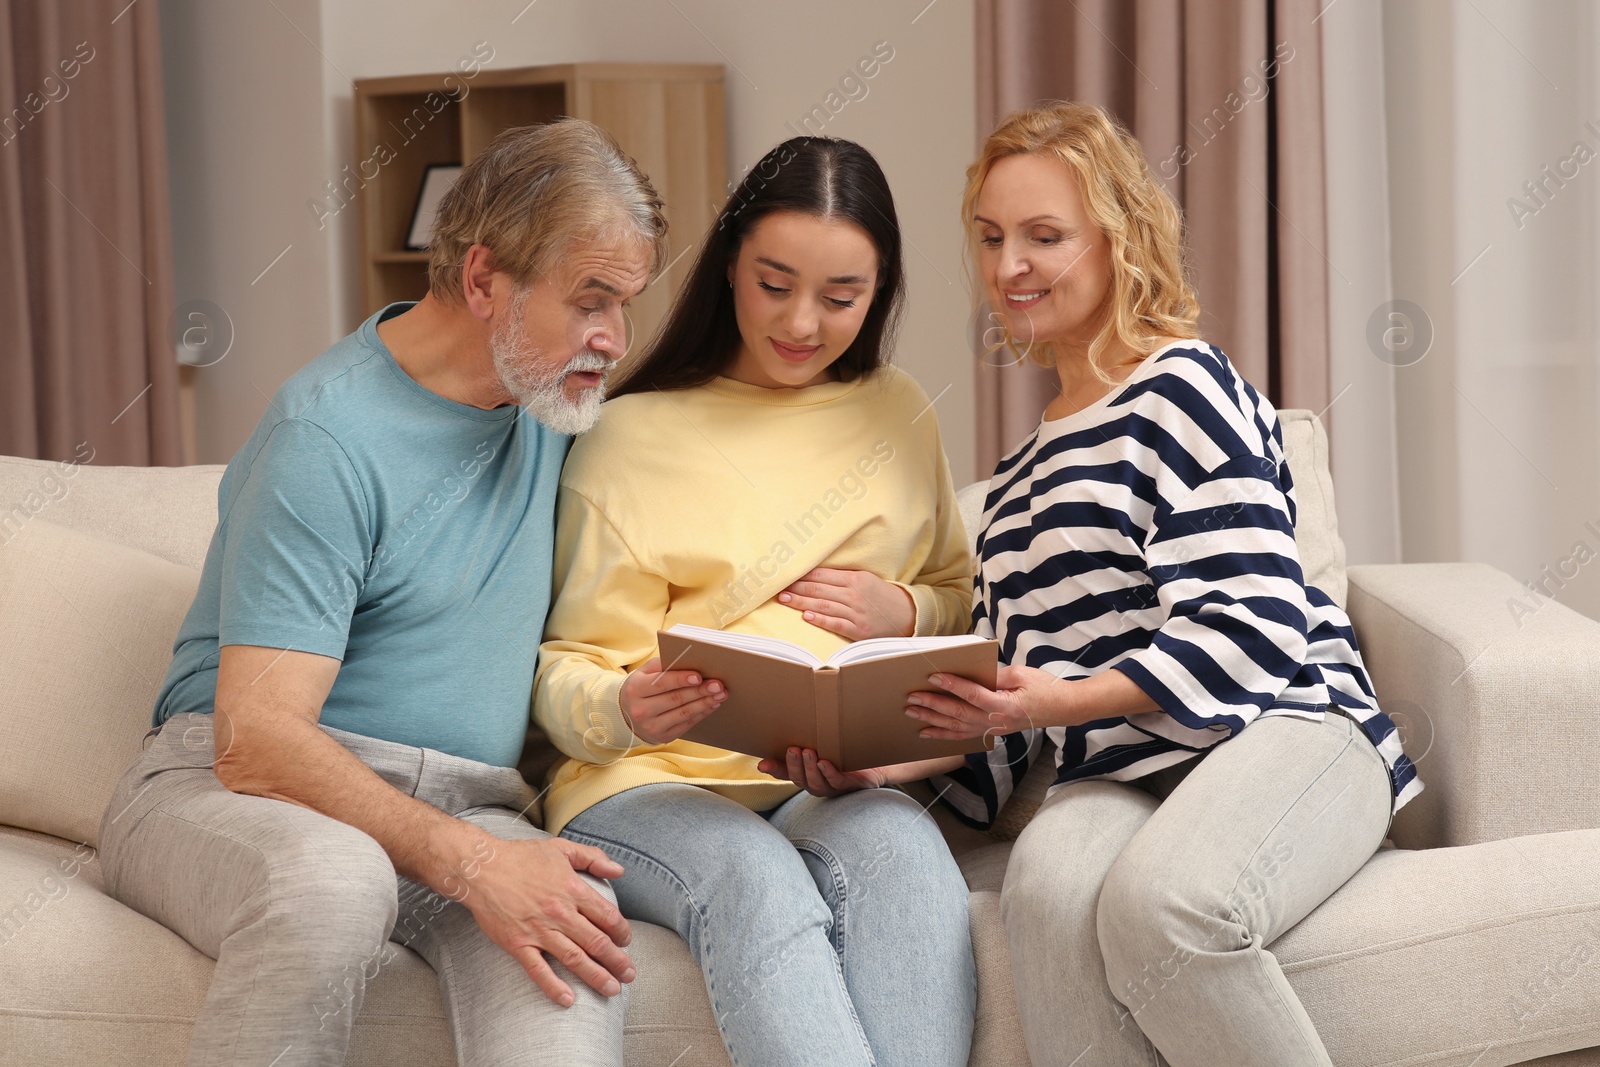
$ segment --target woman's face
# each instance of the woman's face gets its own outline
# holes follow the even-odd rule
[[[765,388],[799,388],[835,379],[831,367],[857,337],[876,289],[878,256],[869,236],[857,225],[784,210],[762,218],[745,237],[729,273],[741,339],[740,350],[725,376]]]
[[[1086,347],[1100,328],[1112,279],[1108,239],[1086,213],[1075,171],[1056,157],[1042,153],[1023,153],[1002,158],[991,167],[977,198],[974,223],[977,232],[980,272],[991,307],[1004,316],[1010,335],[1021,348],[1033,343],[1059,342]]]

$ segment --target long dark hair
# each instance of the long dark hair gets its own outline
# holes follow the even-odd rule
[[[872,154],[849,140],[804,135],[783,142],[767,153],[735,189],[710,231],[662,329],[611,395],[700,386],[724,371],[736,357],[741,342],[727,273],[746,235],[763,218],[777,211],[794,211],[829,220],[849,221],[863,229],[875,247],[878,258],[877,288],[855,340],[833,365],[841,380],[850,381],[883,366],[896,334],[904,301],[904,273],[899,226],[887,180]]]

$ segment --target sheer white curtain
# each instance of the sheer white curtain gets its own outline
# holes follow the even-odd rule
[[[1385,98],[1382,0],[1340,0],[1333,6],[1322,6],[1323,92],[1328,229],[1328,295],[1330,342],[1330,404],[1322,416],[1329,428],[1339,525],[1352,563],[1387,563],[1401,560],[1395,408],[1395,367],[1374,354],[1366,337],[1369,319],[1392,299],[1387,158],[1384,116]]]
[[[1334,390],[1355,383],[1331,410],[1341,519],[1356,561],[1393,559],[1384,542],[1387,470],[1394,470],[1399,556],[1407,561],[1482,560],[1534,585],[1522,608],[1535,610],[1547,595],[1593,616],[1600,616],[1600,328],[1600,267],[1596,255],[1600,202],[1600,7],[1588,0],[1335,0],[1323,16],[1329,49],[1382,33],[1382,71],[1368,59],[1342,68],[1330,53],[1328,97],[1367,114],[1366,143],[1329,144],[1330,189],[1344,192],[1330,207],[1330,256],[1359,292],[1334,319]],[[1389,295],[1383,298],[1373,243],[1388,242]],[[1402,302],[1394,317],[1356,321],[1389,298]],[[1384,414],[1384,379],[1392,380],[1392,420]],[[1379,174],[1387,178],[1386,207],[1374,193]],[[1382,81],[1380,111],[1367,78]],[[1386,441],[1393,441],[1393,467],[1385,461]],[[1342,283],[1330,280],[1336,309]]]

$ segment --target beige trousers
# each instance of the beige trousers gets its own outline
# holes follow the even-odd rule
[[[1164,1061],[1174,1067],[1331,1067],[1330,1057],[1268,946],[1334,892],[1374,854],[1390,825],[1391,790],[1385,767],[1369,740],[1343,715],[1327,714],[1321,723],[1281,716],[1261,719],[1202,757],[1139,783],[1088,781],[1062,787],[1047,799],[1014,846],[1001,897],[1024,1035],[1034,1067],[1152,1067]]]

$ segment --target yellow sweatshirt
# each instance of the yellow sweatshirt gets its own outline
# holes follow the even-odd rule
[[[917,635],[965,633],[970,624],[971,560],[933,410],[923,390],[906,373],[889,367],[853,383],[828,383],[799,390],[769,390],[720,377],[699,388],[623,396],[606,404],[598,426],[575,441],[563,473],[558,497],[553,596],[542,645],[534,699],[534,717],[568,759],[553,769],[545,802],[546,829],[553,834],[591,805],[635,786],[671,781],[700,785],[760,811],[781,803],[798,791],[792,784],[757,772],[755,758],[685,741],[650,746],[632,735],[619,708],[619,691],[626,674],[657,655],[656,631],[684,623],[787,639],[825,657],[847,642],[775,601],[776,594],[816,566],[867,570],[907,588],[915,602]]]

